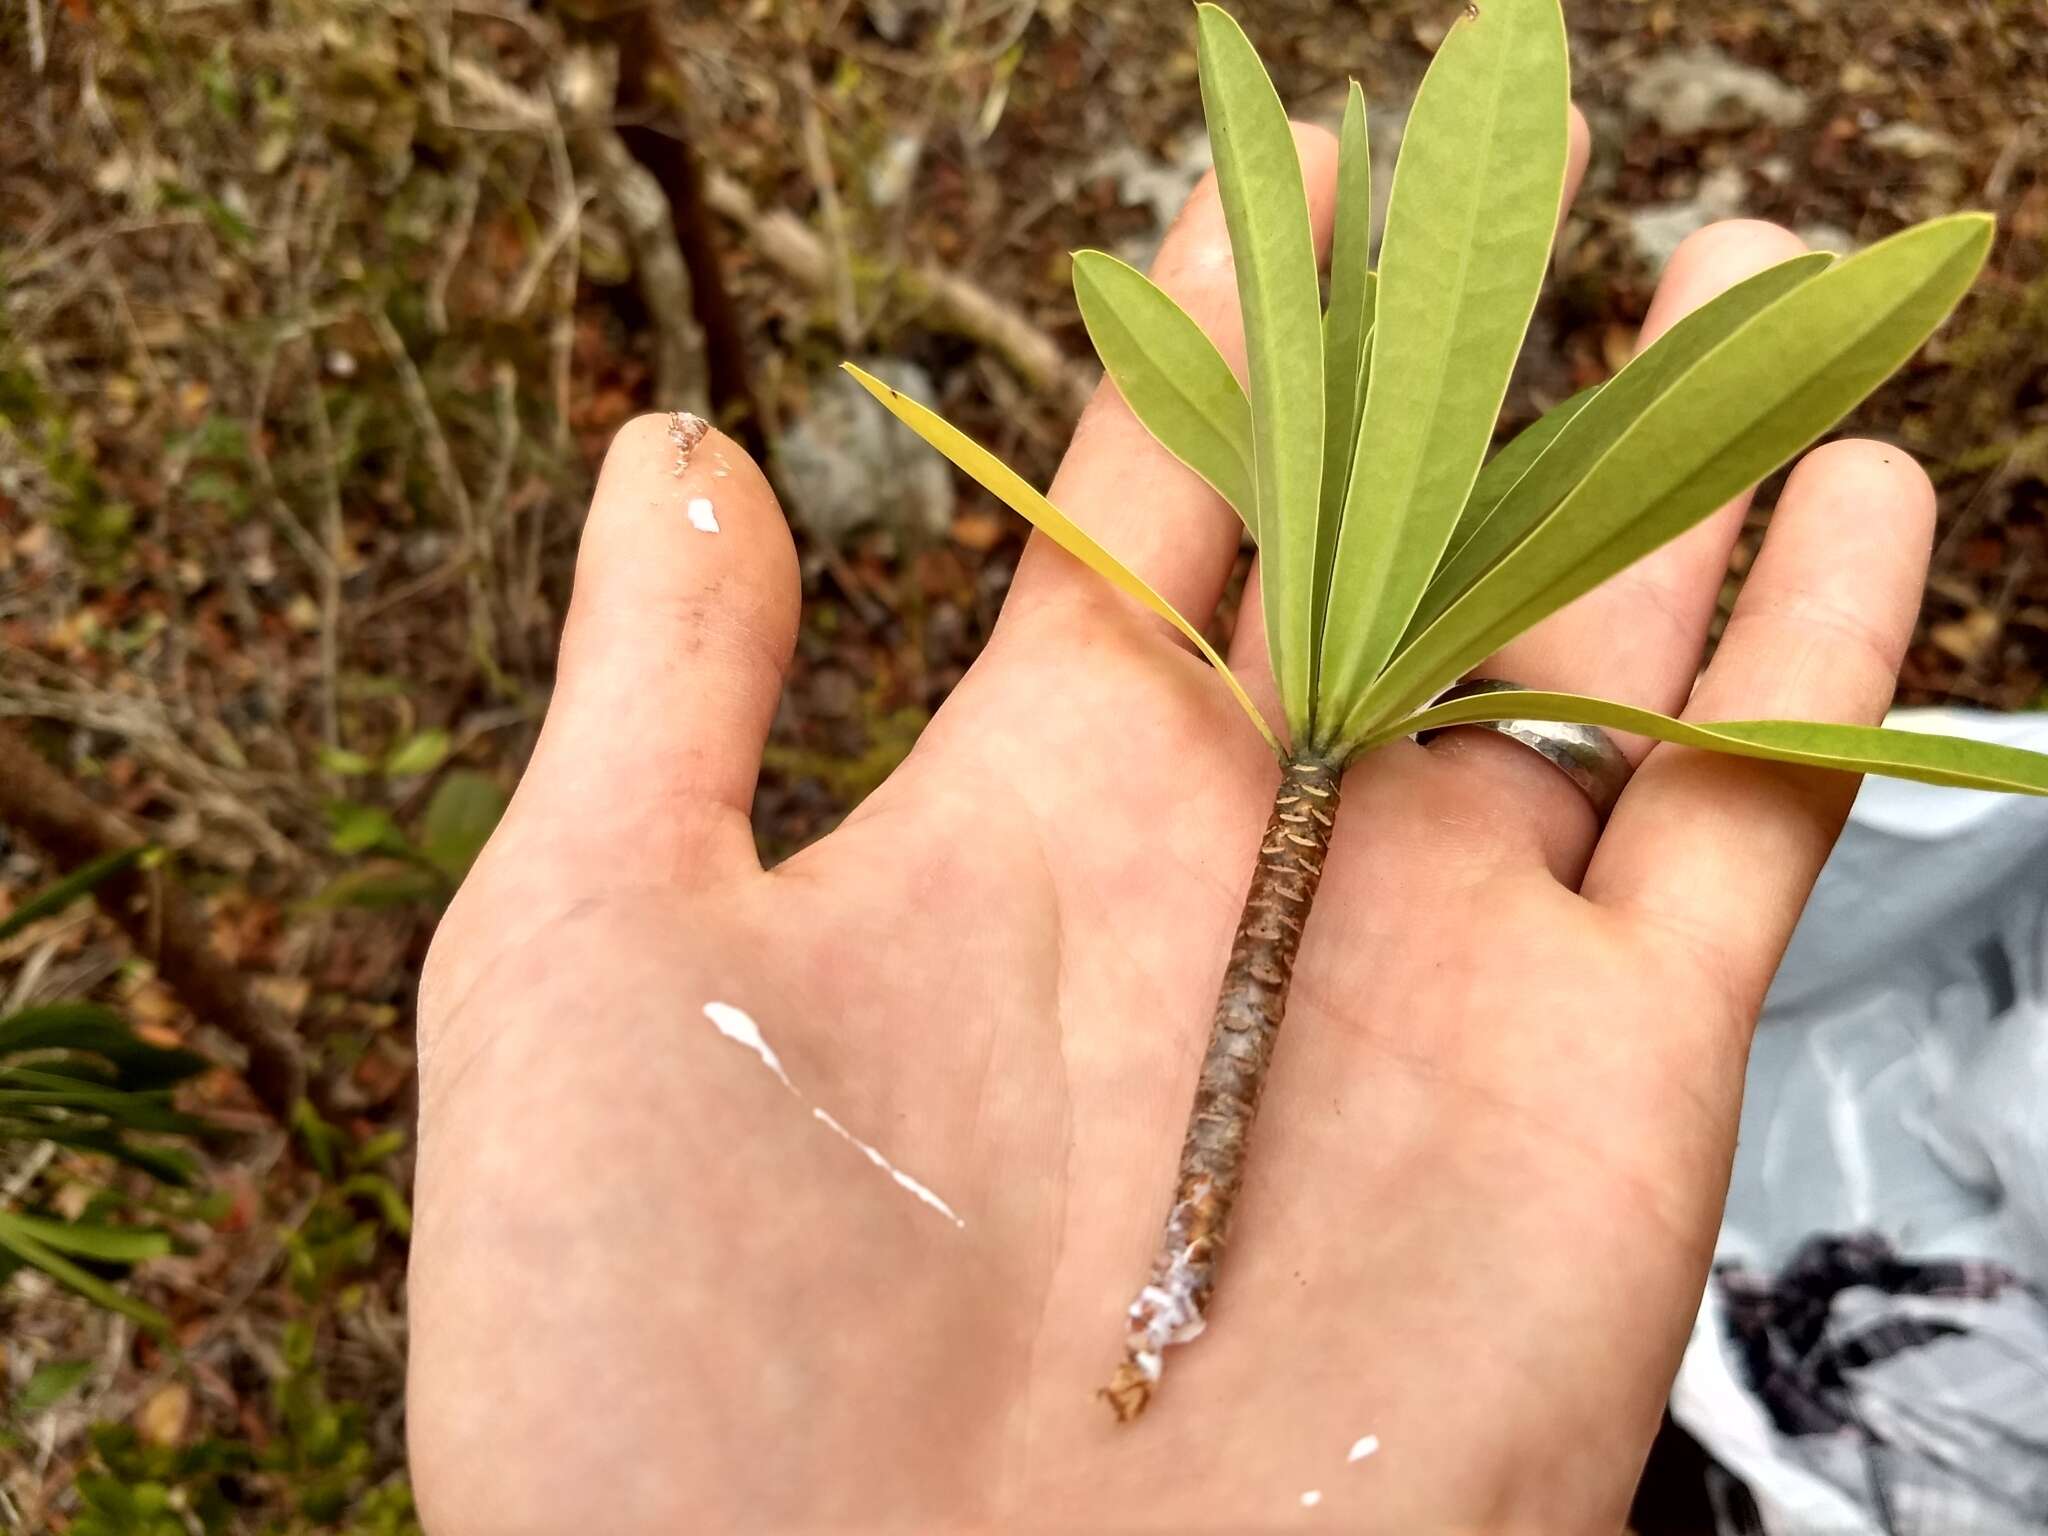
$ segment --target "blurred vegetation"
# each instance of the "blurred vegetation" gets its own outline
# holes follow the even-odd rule
[[[308,1049],[325,1112],[275,1127],[230,1072],[184,1070],[222,1045],[89,902],[42,909],[0,932],[0,1049],[21,1018],[70,1021],[63,1091],[95,1106],[10,1101],[0,1159],[0,1240],[26,1220],[141,1234],[121,1256],[71,1252],[91,1286],[27,1264],[0,1283],[0,1528],[71,1533],[414,1531],[402,1470],[403,1299],[413,988],[433,921],[502,809],[542,716],[582,509],[606,440],[632,412],[693,403],[660,394],[664,340],[693,322],[647,296],[645,240],[593,169],[576,60],[603,82],[623,18],[651,15],[681,77],[652,82],[628,125],[693,150],[718,194],[700,219],[715,241],[769,439],[812,423],[826,370],[849,351],[917,366],[946,413],[1042,481],[1071,427],[1072,397],[942,303],[931,274],[953,274],[1084,367],[1064,253],[1086,243],[1141,255],[1199,166],[1192,38],[1182,10],[1123,0],[745,0],[724,6],[365,0],[19,0],[0,27],[0,710],[76,782],[145,829],[202,899],[215,946]],[[1943,535],[1905,697],[2029,707],[2048,681],[2048,83],[2038,0],[1907,0],[1875,10],[1823,0],[1566,0],[1597,154],[1508,413],[1511,426],[1623,360],[1655,276],[1633,233],[1639,215],[1730,195],[1740,210],[1852,244],[1957,206],[1992,206],[2004,223],[1993,271],[1963,316],[1858,422],[1919,452],[1944,492]],[[1014,519],[956,484],[932,521],[845,516],[784,480],[804,559],[806,620],[755,811],[762,849],[777,858],[825,831],[898,763],[986,640],[1024,537]],[[1278,0],[1244,10],[1299,116],[1331,118],[1347,74],[1398,109],[1459,0]],[[1673,132],[1628,96],[1651,63],[1704,48],[1783,82],[1806,106],[1797,123],[1735,117]],[[0,823],[0,922],[65,873]],[[55,1093],[48,1058],[0,1054],[0,1091]],[[821,282],[777,254],[769,218],[788,218],[821,256]]]

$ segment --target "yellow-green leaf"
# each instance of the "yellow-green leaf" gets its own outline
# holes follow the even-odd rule
[[[1457,524],[1428,594],[1433,597],[1444,572],[1456,559],[1459,551],[1572,422],[1596,397],[1604,385],[1596,384],[1571,395],[1514,437],[1485,464]]]
[[[1323,633],[1329,584],[1369,378],[1371,343],[1376,305],[1377,279],[1370,269],[1372,186],[1370,143],[1365,97],[1355,80],[1350,84],[1339,136],[1337,203],[1329,266],[1330,301],[1324,317],[1325,418],[1322,479],[1317,522],[1312,628],[1318,638]]]
[[[1544,276],[1561,209],[1569,137],[1569,61],[1559,0],[1486,0],[1457,19],[1419,89],[1397,164],[1380,262],[1371,378],[1332,572],[1318,691],[1315,735],[1329,741],[1394,651],[1429,583],[1477,479]]]
[[[1831,770],[1878,775],[1949,787],[2048,796],[2048,754],[1956,737],[1877,727],[1785,720],[1693,723],[1598,698],[1541,691],[1507,691],[1473,696],[1428,708],[1380,734],[1371,744],[1450,726],[1508,719],[1592,725],[1637,734],[1684,747]]]
[[[1417,633],[1524,539],[1583,479],[1647,408],[1757,314],[1834,263],[1834,255],[1818,251],[1779,263],[1734,286],[1679,321],[1590,397],[1574,397],[1584,408],[1572,411],[1552,442],[1487,508],[1482,499],[1494,490],[1491,464],[1460,527],[1463,538],[1442,562],[1410,627]]]
[[[1409,643],[1355,707],[1340,736],[1347,743],[1363,740],[1431,698],[1514,636],[1673,538],[1810,446],[1918,349],[1970,286],[1988,253],[1994,225],[1986,215],[1965,214],[1924,224],[1878,244],[1813,277],[1757,314],[1653,401],[1541,524]]]
[[[1101,361],[1129,407],[1156,440],[1228,501],[1256,538],[1252,411],[1242,386],[1202,327],[1143,273],[1103,251],[1083,250],[1073,255],[1073,285],[1082,317]]]
[[[1203,102],[1215,158],[1219,195],[1228,227],[1245,327],[1253,415],[1262,597],[1273,672],[1294,739],[1305,739],[1314,671],[1315,531],[1320,499],[1324,420],[1321,290],[1304,184],[1289,122],[1271,80],[1240,26],[1215,5],[1198,8],[1198,63]]]
[[[1178,629],[1198,648],[1227,684],[1240,706],[1277,754],[1283,749],[1240,683],[1200,631],[1135,574],[1017,474],[931,410],[848,362],[842,366],[894,415],[960,469],[1088,567]]]

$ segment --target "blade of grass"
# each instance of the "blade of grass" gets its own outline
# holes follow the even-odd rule
[[[159,1312],[129,1296],[47,1246],[20,1224],[26,1219],[9,1212],[0,1212],[0,1246],[101,1306],[127,1316],[161,1336],[168,1328],[167,1320]]]
[[[1198,64],[1203,102],[1216,162],[1218,188],[1228,227],[1246,333],[1253,415],[1262,597],[1273,672],[1295,741],[1305,740],[1313,675],[1314,569],[1324,433],[1323,344],[1320,284],[1304,185],[1290,125],[1272,82],[1240,26],[1218,7],[1206,4],[1198,8]]]
[[[1283,754],[1279,742],[1234,674],[1200,631],[1136,575],[1006,465],[927,408],[848,362],[841,366],[902,422],[969,476],[1088,567],[1178,629],[1214,667],[1248,717],[1277,755]]]
[[[54,882],[26,900],[0,923],[0,942],[8,939],[35,922],[59,913],[107,879],[154,852],[151,845],[141,845],[102,856]]]
[[[1559,0],[1488,0],[1457,20],[1424,79],[1403,138],[1381,254],[1373,365],[1331,580],[1318,691],[1317,736],[1330,735],[1373,682],[1405,631],[1474,487],[1544,275],[1562,206],[1568,146],[1569,64]]]
[[[1345,744],[1364,740],[1416,708],[1514,636],[1674,537],[1809,447],[1915,352],[1948,315],[1983,265],[1995,227],[1988,215],[1964,214],[1918,226],[1853,256],[1804,283],[1758,314],[1655,401],[1536,529],[1411,642],[1354,708],[1340,736]]]
[[[1451,726],[1506,719],[1594,725],[1701,750],[1831,770],[1890,777],[1949,787],[2048,796],[2048,754],[1962,738],[1877,727],[1785,720],[1693,723],[1598,698],[1529,690],[1480,695],[1428,708],[1377,734],[1369,744]]]
[[[1134,414],[1159,443],[1218,492],[1257,537],[1252,411],[1242,386],[1200,325],[1144,274],[1107,253],[1085,249],[1073,255],[1073,284],[1082,317],[1101,361]]]
[[[118,1263],[133,1263],[171,1253],[174,1247],[170,1234],[162,1230],[54,1220],[15,1212],[8,1215],[15,1229],[52,1249],[80,1257]]]

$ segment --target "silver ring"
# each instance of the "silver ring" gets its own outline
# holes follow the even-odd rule
[[[1596,726],[1518,719],[1473,723],[1532,749],[1559,770],[1585,794],[1603,825],[1628,784],[1634,767],[1608,732]],[[1500,680],[1474,678],[1449,689],[1434,702],[1440,704],[1479,695],[1525,691],[1523,685]],[[1425,744],[1445,731],[1464,727],[1446,727],[1417,736]]]

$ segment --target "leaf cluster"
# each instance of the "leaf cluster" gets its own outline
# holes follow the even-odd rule
[[[1336,218],[1325,299],[1293,135],[1274,86],[1242,28],[1214,4],[1197,10],[1201,87],[1239,289],[1247,351],[1244,383],[1193,319],[1147,277],[1100,251],[1075,255],[1076,301],[1110,379],[1152,435],[1235,509],[1258,548],[1265,634],[1285,721],[1267,723],[1194,625],[1022,479],[922,406],[852,370],[895,415],[1057,543],[1180,630],[1216,667],[1255,725],[1281,754],[1344,762],[1398,737],[1454,724],[1525,717],[1615,727],[1698,748],[1973,787],[2048,793],[2048,757],[1872,728],[1755,721],[1705,727],[1579,695],[1505,691],[1433,709],[1430,703],[1504,644],[1687,529],[1811,447],[1917,351],[1971,286],[1991,248],[1993,220],[1970,212],[1913,227],[1848,258],[1802,255],[1739,283],[1670,330],[1603,385],[1565,401],[1490,458],[1487,453],[1563,215],[1569,132],[1569,56],[1560,0],[1487,0],[1453,25],[1419,90],[1404,136],[1376,266],[1369,248],[1372,182],[1363,93],[1353,84],[1340,132]]]
[[[174,1108],[171,1091],[207,1066],[198,1054],[145,1041],[113,1010],[89,1003],[61,1002],[28,1007],[0,1018],[0,1147],[47,1142],[68,1150],[105,1156],[167,1186],[185,1186],[193,1176],[194,1163],[186,1150],[161,1140],[202,1134],[205,1123]],[[166,1324],[159,1314],[111,1283],[133,1263],[171,1252],[172,1238],[162,1229],[109,1222],[90,1215],[76,1219],[11,1204],[0,1207],[0,1278],[16,1267],[31,1266],[95,1302],[161,1332]],[[97,860],[36,893],[0,923],[0,942],[62,911],[107,879],[152,855],[139,847]]]

